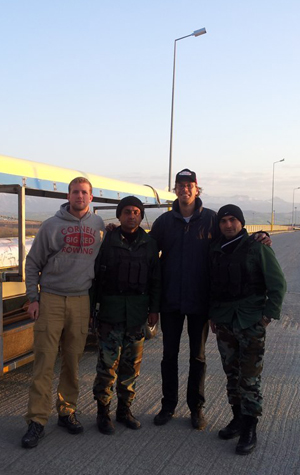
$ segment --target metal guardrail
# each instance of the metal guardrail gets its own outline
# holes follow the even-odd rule
[[[269,233],[271,233],[271,224],[266,224],[268,225],[245,225],[246,230],[247,228],[248,233],[254,233],[260,231],[265,231]],[[273,229],[272,232],[288,232],[293,230],[293,227],[290,225],[273,225]]]

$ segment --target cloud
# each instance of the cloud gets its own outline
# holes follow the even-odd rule
[[[203,188],[203,192],[207,195],[214,196],[221,196],[246,195],[253,199],[267,200],[272,198],[272,171],[253,171],[244,169],[226,173],[222,172],[210,172],[206,171],[198,173],[198,184]],[[280,170],[276,169],[274,184],[274,195],[289,202],[292,202],[293,189],[300,186],[300,164],[298,165],[290,165]],[[133,174],[123,174],[115,178],[125,181],[142,184],[148,184],[158,189],[162,190],[167,189],[167,185],[168,177],[164,174],[158,174],[156,173],[148,175],[142,172],[136,172]]]

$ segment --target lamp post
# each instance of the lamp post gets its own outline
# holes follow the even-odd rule
[[[297,223],[297,207],[295,207],[295,227]]]
[[[171,191],[172,160],[172,156],[173,134],[173,122],[174,102],[175,80],[176,57],[176,42],[185,38],[192,36],[198,37],[206,33],[206,29],[205,28],[201,28],[188,35],[175,39],[174,44],[174,48],[173,71],[172,94],[171,117],[170,140],[169,164],[168,190],[169,191]]]
[[[294,209],[294,202],[295,190],[300,189],[300,187],[297,187],[293,189],[293,199],[292,214],[292,220],[291,225],[293,226]]]
[[[272,201],[271,218],[271,231],[273,231],[274,217],[274,211],[273,207],[274,203],[274,174],[275,164],[278,163],[285,161],[284,157],[283,159],[282,159],[278,161],[273,162],[273,169],[272,186]]]

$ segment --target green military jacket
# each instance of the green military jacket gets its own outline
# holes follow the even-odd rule
[[[222,237],[211,245],[210,254],[210,267],[212,288],[211,293],[209,317],[215,323],[229,323],[241,329],[247,328],[252,325],[261,320],[263,315],[273,319],[279,319],[283,300],[286,290],[286,283],[284,275],[272,249],[251,239],[246,231],[240,242],[231,254],[227,254],[221,248]],[[224,298],[224,293],[218,291],[214,282],[213,282],[216,263],[220,263],[226,254],[226,262],[235,262],[240,261],[243,271],[243,278],[252,282],[248,287],[248,293],[244,291],[244,295],[236,295],[233,297]],[[224,282],[225,289],[228,282]],[[219,297],[223,294],[223,298]]]
[[[145,324],[149,313],[160,311],[161,278],[160,265],[158,252],[155,240],[148,235],[140,226],[138,230],[138,235],[134,242],[130,244],[122,235],[120,226],[110,232],[107,232],[106,237],[101,247],[96,266],[96,289],[100,305],[100,309],[98,315],[99,320],[111,323],[126,322],[127,328]],[[117,280],[124,279],[124,274],[128,273],[128,266],[139,267],[143,270],[137,271],[143,274],[142,278],[144,283],[141,288],[120,290],[122,286]],[[124,263],[125,271],[120,270]],[[130,275],[135,273],[129,270]]]

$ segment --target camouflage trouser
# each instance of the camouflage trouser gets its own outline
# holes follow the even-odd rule
[[[145,340],[143,327],[139,326],[127,329],[125,323],[110,324],[105,322],[100,322],[98,329],[98,340],[99,350],[97,366],[97,374],[94,382],[93,391],[95,399],[99,400],[103,406],[110,403],[113,392],[113,386],[117,379],[116,391],[119,399],[129,406],[135,397],[135,389],[136,379],[139,375],[142,358],[144,340]]]
[[[265,328],[259,322],[246,329],[236,329],[232,325],[224,324],[216,324],[216,330],[218,346],[222,361],[224,371],[227,377],[227,392],[230,405],[241,405],[242,414],[253,416],[261,416],[262,411],[261,375],[263,367],[263,361],[265,346]]]

